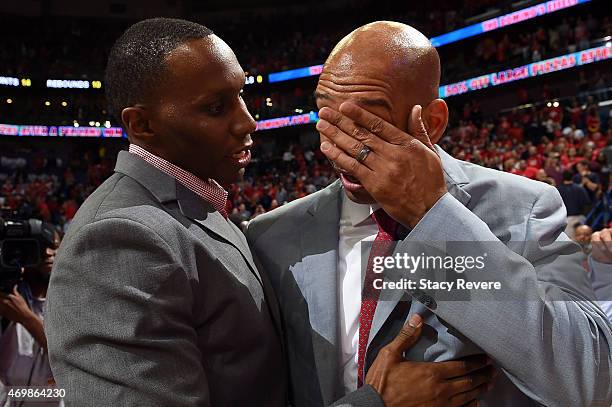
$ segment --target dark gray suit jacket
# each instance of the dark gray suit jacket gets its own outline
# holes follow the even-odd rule
[[[397,290],[378,303],[371,328],[366,357],[366,372],[381,348],[396,336],[410,313],[419,313],[425,318],[422,339],[404,355],[414,361],[444,361],[481,353],[489,354],[503,373],[496,380],[494,389],[481,400],[481,406],[588,406],[609,407],[612,402],[612,330],[602,311],[591,301],[594,297],[580,260],[580,249],[563,234],[567,214],[557,190],[543,183],[456,160],[438,148],[449,192],[434,206],[398,246],[398,250],[420,254],[423,242],[449,254],[487,253],[486,268],[482,273],[483,279],[501,282],[508,296],[488,298],[472,290],[464,300],[442,298],[439,292],[427,291],[408,293]],[[295,407],[317,407],[334,403],[345,406],[382,406],[382,402],[368,386],[345,395],[339,368],[339,311],[337,262],[341,202],[345,194],[340,183],[336,182],[323,190],[258,217],[249,224],[246,235],[256,259],[269,275],[280,304],[286,336],[292,398]],[[419,247],[418,251],[409,250],[411,245]],[[449,250],[460,248],[458,253]]]
[[[129,152],[120,152],[114,174],[93,193],[80,208],[60,248],[52,271],[45,322],[51,366],[59,388],[66,388],[66,404],[72,406],[281,406],[285,404],[284,364],[282,358],[278,308],[268,283],[255,266],[244,236],[234,225],[227,221],[205,201],[169,176]]]

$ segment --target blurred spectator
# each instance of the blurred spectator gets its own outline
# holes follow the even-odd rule
[[[23,280],[13,288],[12,293],[0,293],[0,367],[0,381],[6,386],[26,387],[31,386],[53,386],[54,382],[47,354],[47,343],[43,327],[44,307],[50,275],[56,251],[60,243],[60,235],[56,232],[52,240],[44,250],[40,265],[23,269]],[[25,406],[62,406],[62,402],[46,402],[38,400],[34,402],[26,402],[18,404]],[[1,403],[7,396],[0,394]],[[9,402],[8,406],[18,405]]]
[[[574,229],[577,224],[583,223],[585,219],[584,212],[587,205],[591,203],[586,191],[583,186],[576,184],[572,181],[572,175],[571,171],[567,170],[563,173],[563,183],[557,187],[567,210],[567,224],[565,232],[570,238],[574,238]]]
[[[535,175],[535,179],[553,186],[556,186],[556,182],[553,178],[549,177],[544,169],[538,169]]]
[[[587,192],[590,201],[594,202],[600,189],[600,185],[601,181],[599,175],[591,171],[589,167],[589,160],[584,159],[576,164],[576,168],[577,172],[573,179],[574,182],[583,186]]]
[[[574,240],[579,243],[583,251],[586,255],[590,254],[591,250],[591,238],[593,231],[591,227],[587,225],[581,224],[576,224],[574,228]]]
[[[612,242],[612,229],[607,228],[592,234],[591,240],[592,250],[589,260],[590,280],[597,299],[600,306],[607,316],[609,321],[612,323],[612,250],[610,249]]]

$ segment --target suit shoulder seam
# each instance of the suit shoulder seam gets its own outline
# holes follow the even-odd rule
[[[117,185],[125,176],[124,174],[116,173],[120,175],[111,188],[100,201],[92,218],[95,220],[98,217],[100,209],[103,205],[107,199],[110,194],[114,191]]]

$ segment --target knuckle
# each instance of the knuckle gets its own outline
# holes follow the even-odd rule
[[[337,166],[341,166],[341,162],[339,161],[340,155],[339,151],[335,149],[333,149],[328,152],[327,151],[327,155],[331,161],[333,161],[336,165]]]
[[[363,128],[358,126],[352,130],[352,137],[356,139],[356,140],[363,141],[368,139],[367,131]]]
[[[425,374],[429,381],[433,382],[437,382],[439,381],[441,377],[439,372],[435,368],[431,367],[427,366],[429,367],[426,367]]]
[[[399,165],[395,164],[396,161],[392,161],[388,166],[389,177],[391,177],[391,179],[397,179],[397,177],[401,177],[402,173],[401,169]]]
[[[473,387],[474,381],[474,376],[472,375],[468,375],[466,378],[466,386],[469,388]]]
[[[335,125],[337,126],[341,124],[342,122],[342,116],[338,114],[334,113],[331,117],[329,121]]]
[[[400,335],[405,338],[409,338],[414,334],[415,330],[413,327],[409,326],[404,326],[400,331]]]
[[[339,129],[335,125],[333,126],[329,126],[327,130],[326,131],[327,134],[332,137],[332,138],[337,136],[339,133]]]
[[[409,151],[417,151],[420,146],[420,142],[416,139],[415,140],[414,138],[409,141],[408,142],[406,146]]]
[[[369,127],[370,132],[377,134],[381,132],[384,128],[384,124],[381,118],[375,118],[370,121],[368,128]]]
[[[347,166],[349,171],[354,173],[358,168],[359,163],[354,159],[351,159],[348,164]]]
[[[393,355],[393,351],[389,346],[385,346],[379,351],[379,355],[380,355],[385,358],[388,358],[392,356]]]
[[[361,151],[363,147],[363,145],[362,144],[358,142],[354,142],[349,149],[350,150],[349,152],[352,157],[357,157]]]

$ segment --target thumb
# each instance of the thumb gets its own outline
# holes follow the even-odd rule
[[[16,283],[13,288],[13,294],[16,296],[20,296],[20,294],[18,290],[18,286]]]
[[[417,314],[413,314],[410,318],[408,323],[404,325],[398,335],[394,338],[395,339],[386,346],[386,348],[400,355],[405,351],[416,343],[420,337],[422,330],[422,325],[423,325],[421,316]]]
[[[410,122],[409,129],[412,136],[420,141],[424,144],[431,149],[433,149],[433,146],[430,140],[422,118],[422,106],[417,104],[413,108],[411,112]]]

